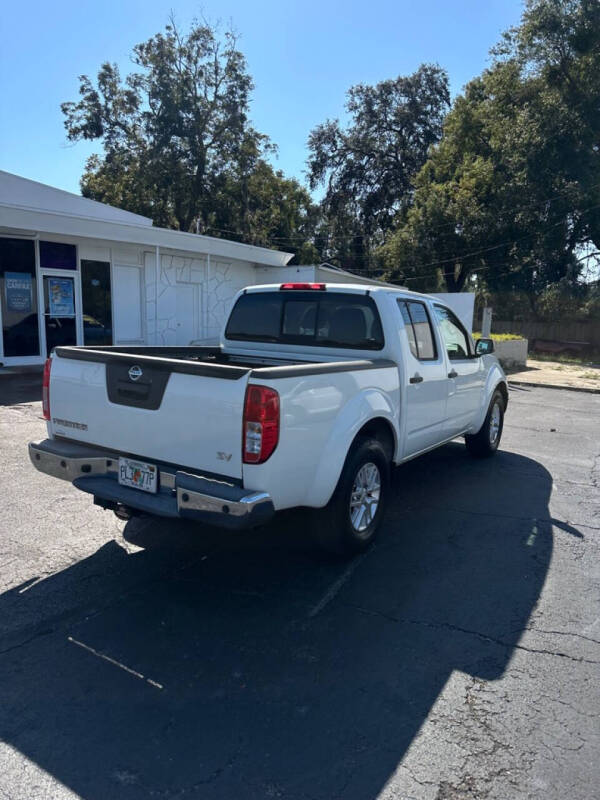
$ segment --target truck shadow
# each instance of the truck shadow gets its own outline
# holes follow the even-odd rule
[[[485,464],[469,459],[455,443],[397,470],[391,507],[378,546],[352,566],[318,561],[305,543],[307,518],[287,515],[250,536],[224,539],[222,533],[146,520],[128,522],[126,537],[146,548],[131,553],[112,540],[86,559],[37,584],[18,587],[0,596],[0,624],[15,627],[4,634],[0,664],[0,737],[84,799],[202,797],[375,798],[392,776],[454,670],[488,681],[501,678],[540,595],[552,553],[552,527],[547,508],[553,480],[536,461],[504,451]]]

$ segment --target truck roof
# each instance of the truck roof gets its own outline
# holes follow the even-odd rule
[[[308,283],[302,282],[297,282],[298,288],[305,287],[307,291],[315,291],[308,286],[324,286],[326,290],[334,290],[340,292],[362,294],[367,293],[372,294],[379,293],[407,295],[428,299],[434,302],[439,300],[430,295],[414,291],[402,286],[394,287],[384,285],[352,283],[334,283],[312,282]],[[280,291],[282,286],[295,283],[295,282],[280,283],[258,285],[246,287],[243,291],[247,293],[253,292]]]

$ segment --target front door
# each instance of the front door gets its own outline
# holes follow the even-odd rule
[[[435,304],[434,308],[446,350],[448,373],[448,393],[445,429],[447,437],[461,434],[470,427],[480,408],[483,381],[481,359],[475,356],[470,337],[455,314],[447,307]]]
[[[78,344],[77,322],[76,284],[74,276],[57,273],[43,273],[44,323],[46,345],[46,352],[48,357],[54,347],[69,345],[74,345]]]
[[[177,316],[176,327],[176,344],[182,346],[188,346],[194,340],[198,340],[201,336],[200,316],[201,302],[201,286],[196,283],[184,283],[178,282],[176,285],[176,312]]]

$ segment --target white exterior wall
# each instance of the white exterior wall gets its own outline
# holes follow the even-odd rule
[[[243,287],[256,283],[255,264],[281,273],[293,254],[217,238],[154,227],[151,219],[66,192],[0,170],[0,238],[28,239],[34,243],[34,255],[28,268],[37,281],[36,303],[39,349],[32,333],[30,342],[19,345],[19,355],[4,356],[3,306],[0,302],[0,367],[44,363],[47,351],[46,328],[43,313],[43,277],[73,278],[76,332],[67,331],[69,341],[82,346],[87,330],[83,313],[81,260],[103,261],[110,264],[112,319],[113,344],[188,344],[190,340],[218,339],[234,296]],[[62,270],[40,265],[40,241],[53,241],[76,246],[77,269]],[[5,310],[11,328],[19,323]],[[160,254],[160,265],[156,266],[157,250]],[[9,263],[2,272],[12,270]]]
[[[257,267],[251,262],[215,256],[188,254],[182,251],[160,252],[160,271],[156,285],[156,249],[145,246],[45,233],[43,240],[75,245],[77,249],[77,270],[64,272],[65,276],[74,278],[77,315],[77,344],[83,344],[80,262],[85,259],[110,263],[113,345],[187,345],[192,341],[218,342],[234,297],[241,288],[251,285],[288,279],[285,267]],[[44,363],[45,353],[24,359],[24,363]],[[2,330],[0,325],[0,361],[4,361],[1,348]],[[257,280],[257,269],[264,273],[263,281]]]
[[[207,338],[216,339],[220,336],[221,330],[227,319],[234,298],[239,290],[256,283],[256,269],[252,264],[241,262],[228,262],[211,258],[210,268],[208,302],[208,325]]]
[[[504,368],[524,367],[526,366],[528,351],[528,339],[504,340],[498,340],[494,341],[494,348],[495,354]]]
[[[213,256],[193,257],[174,253],[160,254],[160,270],[157,290],[156,283],[156,253],[146,251],[144,255],[146,343],[161,345],[182,345],[194,340],[204,340],[217,341],[228,315],[233,298],[240,289],[256,283],[256,268],[248,262],[223,260]],[[113,290],[117,297],[120,289],[117,284]],[[118,329],[115,338],[115,344],[120,342]]]

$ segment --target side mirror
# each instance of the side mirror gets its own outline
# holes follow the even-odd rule
[[[481,356],[490,354],[494,352],[494,343],[492,339],[486,338],[481,338],[476,341],[475,353],[477,356]]]

